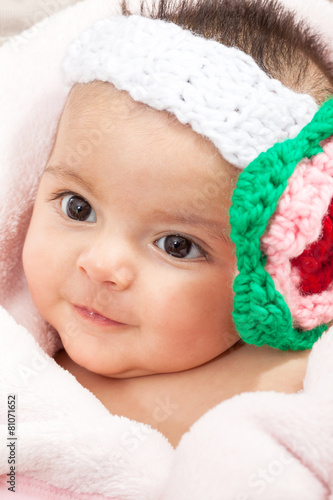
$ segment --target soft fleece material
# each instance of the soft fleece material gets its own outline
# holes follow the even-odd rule
[[[260,500],[333,500],[333,328],[324,333],[314,346],[309,359],[303,392],[289,395],[272,391],[244,393],[221,403],[201,417],[183,437],[175,451],[161,433],[144,424],[122,417],[111,415],[94,395],[80,385],[72,375],[57,365],[52,357],[61,346],[59,336],[43,319],[33,305],[23,273],[21,258],[22,247],[39,179],[51,148],[57,124],[66,96],[59,68],[67,44],[95,20],[121,12],[118,1],[86,0],[57,14],[10,41],[0,49],[0,200],[0,440],[0,498],[27,500],[39,498],[51,499],[176,500]],[[16,493],[8,492],[7,397],[8,393],[17,393],[17,464]],[[317,0],[325,11],[324,18],[333,20],[333,5]],[[316,1],[311,22],[319,18]],[[310,10],[311,0],[302,1]],[[137,2],[133,2],[133,12],[137,11]]]

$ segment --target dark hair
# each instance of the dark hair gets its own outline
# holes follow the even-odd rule
[[[323,42],[307,25],[305,21],[297,22],[293,13],[287,10],[275,0],[160,0],[150,9],[146,9],[143,1],[141,8],[143,14],[153,18],[172,22],[196,34],[213,39],[227,46],[236,47],[249,54],[264,71],[272,77],[278,79],[287,86],[297,91],[311,94],[317,101],[323,101],[333,94],[333,64],[329,57],[328,49]]]

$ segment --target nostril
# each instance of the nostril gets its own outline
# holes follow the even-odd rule
[[[108,289],[122,289],[126,287],[133,281],[135,272],[133,262],[135,262],[135,257],[134,252],[130,253],[124,245],[120,245],[119,242],[115,245],[107,240],[105,244],[99,244],[95,240],[95,244],[90,245],[85,250],[81,252],[76,261],[76,267],[79,273],[83,278],[88,279],[97,284],[108,284]]]
[[[126,287],[133,281],[134,277],[134,275],[132,271],[128,268],[124,266],[118,269],[114,270],[114,272],[112,282],[116,285],[122,287]]]
[[[134,279],[134,272],[129,267],[109,262],[103,264],[91,259],[85,259],[87,260],[80,259],[77,263],[77,268],[80,274],[84,275],[94,282],[99,284],[103,283],[108,284],[113,289],[123,289],[128,287]]]

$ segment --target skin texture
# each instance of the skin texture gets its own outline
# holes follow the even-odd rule
[[[265,346],[259,347],[241,342],[232,322],[233,295],[232,287],[236,266],[235,250],[228,236],[230,231],[228,213],[237,172],[221,158],[212,144],[164,112],[155,111],[132,101],[126,93],[116,91],[110,84],[95,83],[75,86],[65,107],[54,146],[40,184],[23,252],[23,264],[32,297],[41,314],[59,333],[65,349],[55,355],[56,362],[75,377],[79,383],[93,393],[111,413],[146,423],[159,430],[175,448],[183,434],[207,411],[224,400],[247,391],[273,390],[291,393],[301,389],[310,351],[285,352]],[[172,257],[164,250],[165,236],[181,232],[203,248],[204,254],[193,246],[187,258]],[[66,215],[69,201],[74,193],[85,198],[93,208],[86,221],[73,220]],[[85,306],[126,325],[100,325],[83,318],[72,304]],[[194,217],[203,217],[215,223],[215,235],[207,224],[195,222]],[[91,188],[84,187],[75,174],[90,182]],[[60,164],[57,175],[48,171]],[[183,220],[174,219],[175,214],[183,214]]]
[[[32,297],[41,314],[59,333],[68,356],[78,365],[92,372],[109,377],[124,378],[189,370],[209,362],[225,352],[240,339],[232,323],[232,286],[236,262],[234,247],[228,238],[229,227],[228,212],[233,182],[226,163],[211,143],[163,112],[154,111],[132,100],[127,93],[117,91],[109,84],[97,82],[73,87],[62,116],[53,149],[41,180],[23,252],[23,264]],[[192,245],[186,258],[171,256],[165,250],[165,236],[180,234],[201,247],[203,251]],[[87,220],[79,221],[67,216],[68,203],[75,194],[87,200],[92,208]],[[122,324],[98,324],[82,317],[74,305],[79,305]],[[213,234],[208,222],[194,222],[195,217],[203,217],[214,224],[218,234]],[[76,179],[77,174],[91,185],[89,189]],[[175,220],[180,212],[187,220]],[[57,173],[53,169],[60,165]]]

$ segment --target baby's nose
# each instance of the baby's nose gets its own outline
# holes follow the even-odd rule
[[[110,283],[114,289],[123,290],[129,287],[133,281],[135,276],[134,265],[133,266],[134,258],[133,251],[129,248],[124,249],[124,245],[116,247],[107,243],[97,243],[81,252],[77,260],[77,266],[80,271],[87,274],[90,279],[97,283]]]

